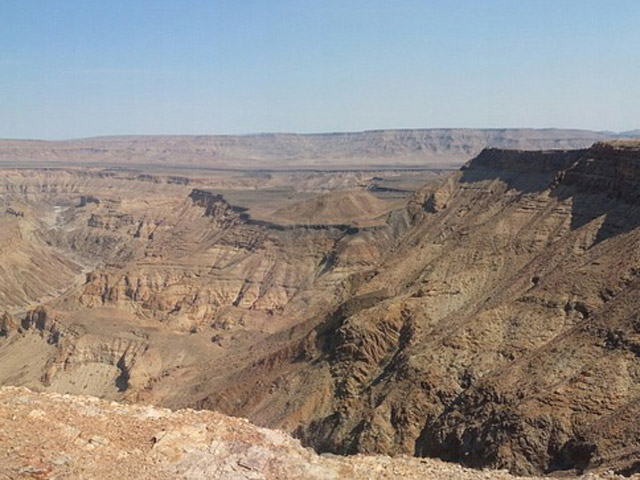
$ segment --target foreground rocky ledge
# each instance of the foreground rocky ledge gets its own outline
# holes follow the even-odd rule
[[[215,412],[186,410],[175,411],[148,406],[122,404],[100,400],[96,398],[33,392],[25,388],[3,387],[0,391],[0,479],[109,478],[141,478],[276,479],[375,479],[379,478],[428,479],[516,479],[504,471],[471,470],[432,459],[419,459],[407,457],[361,456],[343,457],[320,455],[302,447],[299,442],[282,432],[257,427],[242,419],[230,417]],[[582,479],[619,478],[613,475],[586,474]]]

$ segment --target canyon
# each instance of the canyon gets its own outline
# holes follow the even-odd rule
[[[175,417],[209,415],[208,421],[236,425],[240,416],[259,426],[284,430],[325,457],[308,451],[289,438],[277,440],[317,467],[356,472],[359,462],[392,462],[376,455],[398,456],[396,467],[416,475],[434,458],[475,468],[503,469],[518,475],[566,474],[625,475],[640,473],[640,321],[638,317],[640,270],[640,143],[591,131],[453,131],[372,132],[310,136],[276,135],[237,137],[123,137],[62,142],[0,141],[0,384],[35,390],[3,389],[1,404],[6,425],[19,396],[44,412],[63,408],[82,417],[88,402],[103,411],[120,407],[85,398],[92,396],[129,405],[132,423],[141,403],[177,410]],[[478,472],[456,467],[461,479]],[[355,455],[350,461],[326,454]]]

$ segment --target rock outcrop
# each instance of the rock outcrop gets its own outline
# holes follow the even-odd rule
[[[18,330],[18,324],[16,320],[12,316],[5,311],[0,317],[0,336],[7,337],[13,333]]]
[[[364,456],[347,457],[321,456],[301,446],[299,442],[282,432],[255,427],[243,419],[229,417],[213,412],[186,410],[174,411],[148,406],[119,404],[101,401],[96,398],[51,394],[37,394],[25,389],[7,387],[0,389],[0,476],[4,478],[42,478],[156,479],[267,480],[392,479],[401,478],[426,480],[448,478],[454,480],[492,479],[499,480],[517,479],[503,471],[476,471],[434,460]],[[586,475],[583,480],[616,479],[614,475]]]

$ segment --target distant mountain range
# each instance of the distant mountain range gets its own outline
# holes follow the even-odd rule
[[[633,138],[640,138],[640,129],[635,129],[617,134],[618,137]]]
[[[0,140],[0,163],[26,165],[54,164],[63,165],[77,164],[103,166],[145,166],[251,170],[256,169],[310,169],[431,168],[456,168],[488,147],[528,150],[566,149],[585,148],[600,140],[640,137],[640,130],[619,133],[582,130],[544,129],[415,129],[411,130],[380,130],[348,133],[302,134],[275,133],[269,134],[195,136],[118,136],[59,141],[21,140]]]

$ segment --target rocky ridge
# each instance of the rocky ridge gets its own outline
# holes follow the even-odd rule
[[[187,410],[173,411],[156,407],[105,402],[93,397],[77,397],[66,395],[35,393],[23,388],[3,387],[0,391],[0,479],[96,478],[105,479],[172,479],[176,478],[241,480],[278,479],[391,479],[400,478],[428,480],[446,478],[460,480],[487,479],[504,480],[517,479],[506,472],[470,470],[436,460],[359,455],[351,457],[321,456],[301,446],[299,442],[282,432],[255,427],[243,419],[229,417],[213,412]],[[619,478],[612,474],[598,475],[588,474],[580,478],[590,480]]]

